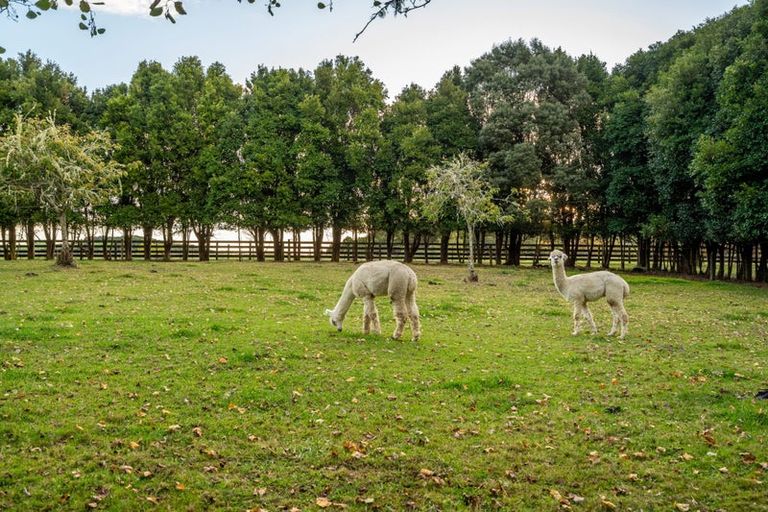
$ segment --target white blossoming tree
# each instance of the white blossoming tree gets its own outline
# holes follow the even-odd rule
[[[485,176],[486,164],[474,161],[463,153],[441,164],[427,170],[429,188],[425,203],[425,212],[428,218],[435,220],[452,210],[465,222],[469,241],[468,275],[467,281],[472,282],[477,281],[478,277],[474,267],[475,253],[475,230],[479,223],[500,221],[501,211],[493,201],[495,190],[489,183]]]
[[[39,206],[57,219],[62,233],[62,247],[57,257],[57,266],[75,266],[69,242],[69,220],[72,213],[82,208],[102,203],[116,192],[123,169],[109,157],[115,146],[105,132],[92,132],[82,135],[73,133],[67,125],[56,125],[52,116],[45,120],[35,119],[26,119],[17,114],[14,129],[0,139],[0,185],[12,195],[32,196]]]

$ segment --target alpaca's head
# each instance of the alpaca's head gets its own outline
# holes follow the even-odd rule
[[[550,253],[549,258],[551,266],[555,267],[562,262],[563,264],[568,258],[566,254],[559,250],[555,250]]]
[[[324,314],[329,317],[330,324],[336,328],[340,332],[342,331],[342,327],[343,319],[339,319],[335,314],[335,310],[326,309]]]

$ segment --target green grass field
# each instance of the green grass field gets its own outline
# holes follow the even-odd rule
[[[424,336],[418,343],[362,334],[360,301],[356,302],[339,334],[321,313],[334,305],[353,264],[332,264],[83,262],[75,271],[55,271],[49,262],[0,262],[0,509],[17,510],[344,510],[563,510],[768,510],[768,403],[753,396],[768,383],[768,290],[750,286],[628,274],[630,333],[624,341],[605,337],[611,321],[606,303],[591,305],[602,335],[572,337],[569,306],[556,294],[548,270],[481,268],[479,285],[464,285],[462,267],[416,266]],[[378,299],[383,328],[388,335],[394,326],[388,300]]]

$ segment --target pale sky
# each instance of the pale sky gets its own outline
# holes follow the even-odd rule
[[[5,58],[30,49],[41,57],[58,63],[65,71],[73,73],[88,90],[129,80],[141,59],[157,60],[169,69],[181,56],[198,55],[206,66],[216,60],[223,63],[235,81],[242,83],[258,65],[313,69],[321,60],[341,54],[359,56],[394,97],[411,81],[430,89],[452,65],[465,66],[497,44],[510,39],[537,37],[550,47],[560,46],[573,56],[592,51],[610,67],[625,60],[631,53],[723,13],[748,0],[438,0],[408,16],[376,20],[355,44],[351,42],[371,13],[371,0],[334,0],[334,12],[316,9],[317,0],[285,0],[272,18],[266,11],[263,0],[250,4],[233,0],[185,0],[186,15],[175,24],[148,16],[146,7],[152,0],[103,0],[107,5],[97,12],[99,25],[107,29],[106,34],[92,38],[77,28],[78,12],[68,9],[45,13],[34,21],[23,18],[17,23],[0,18],[0,45],[8,49]]]

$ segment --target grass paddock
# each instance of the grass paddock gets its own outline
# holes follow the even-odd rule
[[[55,271],[49,261],[0,262],[0,509],[17,510],[341,510],[454,510],[458,509],[549,510],[768,510],[768,403],[753,396],[768,385],[768,291],[752,286],[628,274],[630,331],[625,341],[607,337],[611,314],[605,302],[590,305],[602,334],[572,336],[569,306],[555,291],[548,270],[481,268],[479,285],[463,284],[464,268],[415,265],[424,336],[419,342],[389,340],[394,324],[387,299],[377,299],[384,335],[362,336],[360,300],[351,308],[342,333],[335,332],[321,312],[334,305],[354,264],[222,262],[201,263],[81,262],[76,270]]]

